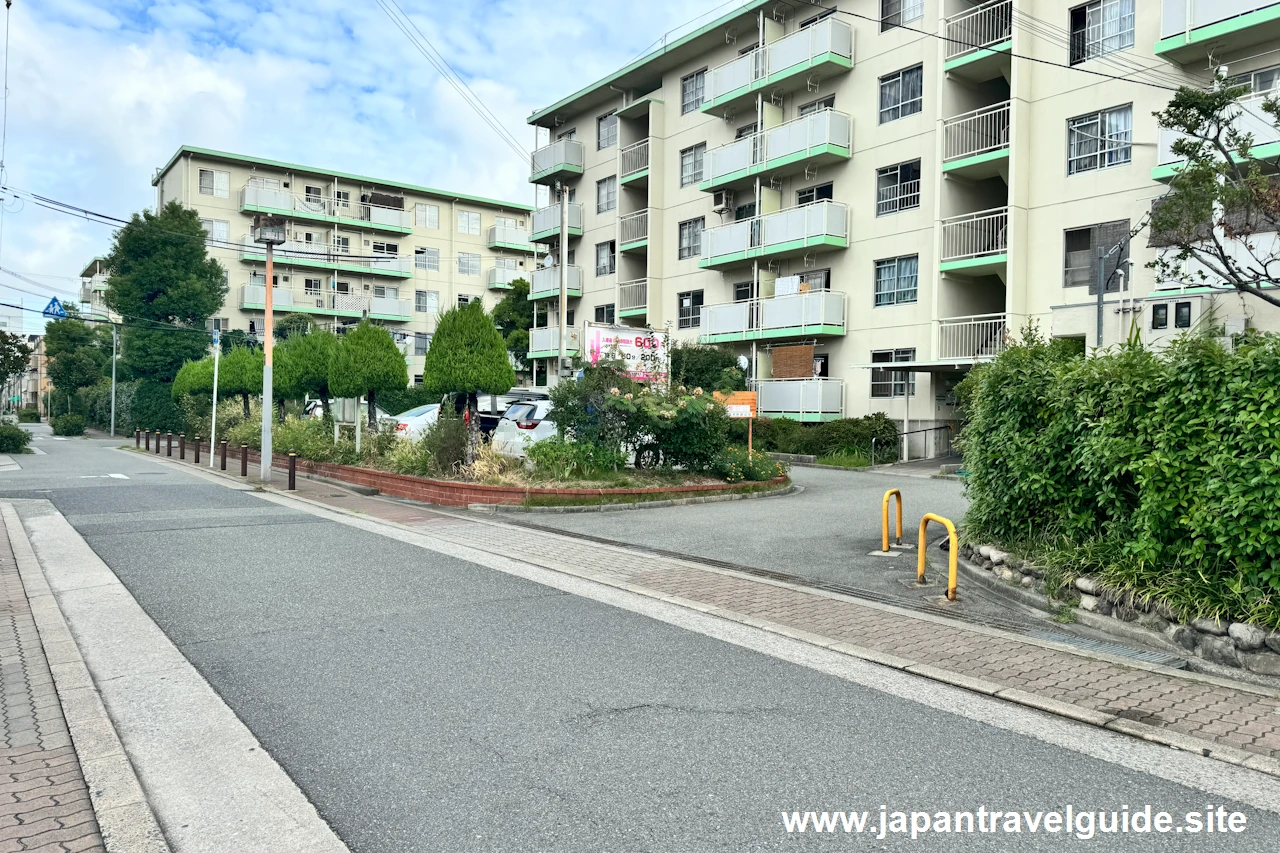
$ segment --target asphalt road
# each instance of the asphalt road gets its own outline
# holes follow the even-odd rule
[[[48,455],[17,457],[22,471],[0,473],[0,498],[47,497],[122,580],[142,606],[255,734],[355,853],[426,851],[741,851],[856,843],[861,849],[1050,850],[1067,843],[1061,835],[928,835],[921,841],[786,834],[782,811],[867,809],[877,825],[881,803],[902,810],[1106,808],[1151,806],[1180,815],[1221,800],[1125,765],[1122,756],[1108,762],[991,724],[926,706],[663,622],[271,503],[108,449],[115,442],[36,441]],[[1248,806],[1225,803],[1248,816],[1245,835],[1127,834],[1096,838],[1099,850],[1277,850],[1280,817]],[[781,554],[805,541],[799,561],[833,547],[820,536],[822,518],[779,533],[775,550]],[[815,477],[804,497],[813,513],[839,512],[838,502]],[[736,511],[767,515],[768,500],[717,505],[721,536]],[[651,524],[661,511],[616,514],[618,523]],[[696,536],[685,534],[660,538],[662,548],[696,547]]]

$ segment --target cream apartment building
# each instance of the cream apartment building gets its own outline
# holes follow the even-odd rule
[[[748,362],[760,393],[760,414],[816,421],[883,411],[916,429],[947,423],[955,416],[953,389],[969,367],[992,356],[1030,320],[1052,335],[1096,343],[1096,249],[1123,246],[1111,255],[1104,313],[1104,346],[1126,337],[1130,316],[1155,341],[1194,326],[1210,306],[1233,325],[1272,325],[1263,305],[1155,279],[1147,232],[1128,239],[1171,175],[1169,140],[1153,119],[1180,83],[1206,83],[1210,52],[1242,76],[1280,65],[1280,4],[1251,0],[991,0],[876,0],[815,3],[754,0],[530,116],[538,137],[529,179],[550,188],[550,205],[532,213],[532,239],[559,254],[559,187],[569,197],[570,327],[606,321],[669,330],[677,338],[733,345]],[[556,355],[558,269],[535,270],[533,295],[549,307],[531,336],[536,356]],[[1275,75],[1256,74],[1256,87],[1273,86]],[[923,434],[912,452],[929,449]]]
[[[207,149],[184,146],[153,177],[157,208],[175,199],[198,212],[210,236],[209,253],[226,269],[230,293],[215,326],[262,333],[265,292],[265,248],[251,239],[254,214],[275,214],[286,218],[288,241],[275,250],[273,304],[275,316],[299,311],[328,326],[357,324],[363,316],[387,326],[404,343],[410,378],[420,381],[423,359],[440,312],[455,304],[479,300],[490,310],[518,278],[531,278],[534,250],[529,238],[530,206]]]

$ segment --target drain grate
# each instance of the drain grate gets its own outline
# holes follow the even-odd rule
[[[1152,664],[1177,669],[1185,669],[1188,665],[1186,660],[1177,656],[1156,650],[1143,650],[1078,636],[1054,632],[1039,631],[1030,633],[1030,636],[1074,646],[1092,651],[1130,658]]]

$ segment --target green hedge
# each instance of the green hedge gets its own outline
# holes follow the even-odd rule
[[[23,453],[31,438],[31,434],[20,427],[12,424],[1,424],[0,429],[0,453],[9,454]]]
[[[859,418],[848,418],[817,424],[805,424],[795,420],[762,418],[755,420],[753,428],[753,448],[760,451],[819,456],[847,453],[855,453],[870,458],[872,438],[876,439],[877,461],[891,461],[897,458],[899,435],[897,425],[883,413],[876,413]],[[747,424],[745,420],[736,420],[732,423],[730,441],[745,446],[747,441]]]
[[[59,436],[80,436],[85,433],[86,421],[83,416],[76,414],[65,414],[53,418],[51,422],[52,434]]]
[[[24,408],[17,411],[18,419],[20,423],[39,423],[41,419],[39,410],[35,408]]]
[[[1028,329],[1023,344],[1011,347],[991,363],[974,370],[958,390],[969,420],[959,440],[968,472],[966,535],[972,541],[1000,542],[1048,565],[1053,583],[1065,583],[1078,573],[1098,574],[1104,583],[1150,603],[1161,602],[1183,617],[1209,616],[1280,626],[1280,430],[1280,337],[1255,335],[1241,337],[1232,353],[1208,337],[1184,337],[1159,353],[1132,344],[1086,360],[1060,342],[1047,342]]]

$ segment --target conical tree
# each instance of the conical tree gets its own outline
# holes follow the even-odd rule
[[[329,374],[331,361],[340,343],[338,337],[330,331],[312,331],[305,334],[292,334],[274,348],[273,383],[277,396],[283,399],[301,399],[308,396],[317,397],[321,400],[325,414],[329,414]]]
[[[263,382],[264,356],[262,350],[248,347],[239,347],[234,349],[221,360],[218,379],[219,397],[237,395],[242,399],[244,416],[247,420],[251,417],[250,398],[261,393]]]
[[[379,391],[405,388],[409,384],[405,358],[387,330],[366,320],[342,337],[330,360],[328,382],[331,393],[337,397],[351,397],[366,396],[368,403],[368,424],[371,429],[376,429],[376,396]]]
[[[171,389],[172,396],[176,400],[189,395],[208,395],[212,393],[213,379],[213,357],[207,357],[197,361],[188,361],[180,368],[172,384]]]
[[[477,300],[466,305],[453,308],[440,315],[438,326],[424,360],[423,383],[433,395],[464,395],[469,409],[475,411],[478,393],[505,394],[515,385],[515,375],[502,334]]]

